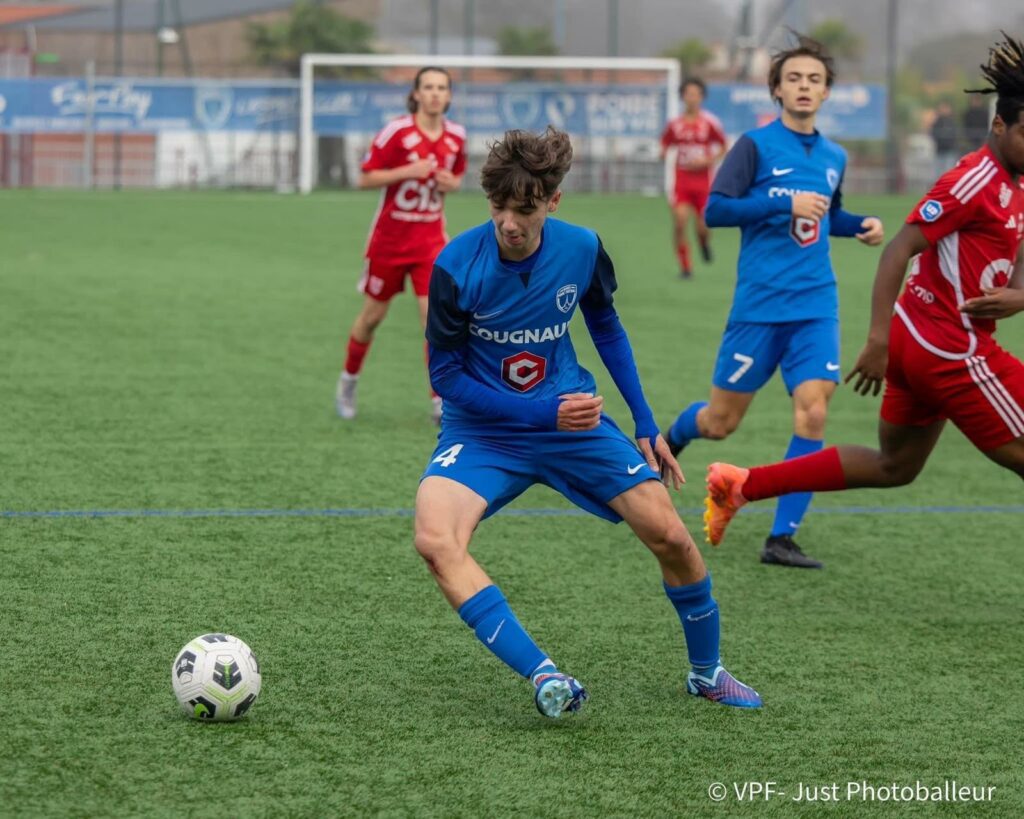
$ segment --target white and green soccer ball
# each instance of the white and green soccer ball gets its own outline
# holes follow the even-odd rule
[[[248,645],[239,638],[224,633],[209,633],[195,638],[183,647],[174,661],[171,671],[172,686],[177,700],[186,714],[196,719],[211,721],[229,721],[238,719],[245,715],[256,701],[261,688],[261,676],[257,659]]]

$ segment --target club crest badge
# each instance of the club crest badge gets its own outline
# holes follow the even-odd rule
[[[561,287],[556,294],[556,304],[559,310],[563,313],[568,313],[575,305],[577,300],[578,290],[576,284],[570,284]]]

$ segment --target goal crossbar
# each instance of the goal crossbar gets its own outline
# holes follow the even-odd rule
[[[308,194],[313,188],[314,135],[313,131],[314,109],[314,71],[316,67],[420,67],[434,63],[449,68],[546,69],[606,70],[611,71],[658,71],[666,74],[666,110],[669,120],[679,113],[677,92],[681,79],[681,65],[676,59],[662,58],[541,57],[457,55],[453,56],[308,53],[302,56],[300,67],[299,132],[299,192]]]

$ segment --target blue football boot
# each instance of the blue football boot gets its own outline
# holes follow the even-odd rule
[[[723,666],[719,665],[715,669],[710,678],[691,671],[687,677],[687,690],[691,695],[703,697],[721,704],[741,708],[762,708],[762,699],[755,690],[734,678]]]
[[[548,718],[557,718],[566,712],[578,712],[588,698],[588,693],[576,679],[566,674],[559,672],[537,674],[533,680],[535,687],[535,703],[539,712]]]

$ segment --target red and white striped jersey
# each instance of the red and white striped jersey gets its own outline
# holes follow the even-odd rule
[[[719,119],[709,112],[701,110],[693,119],[683,114],[668,122],[661,137],[662,149],[676,148],[676,171],[689,172],[685,165],[711,158],[713,145],[726,146],[726,138],[723,127]],[[706,174],[709,169],[699,169],[696,173]]]
[[[371,227],[365,255],[397,261],[417,261],[428,255],[433,259],[445,242],[443,206],[444,194],[437,190],[435,178],[433,172],[427,179],[408,179],[395,182],[382,190],[380,202]],[[394,168],[432,156],[436,158],[438,169],[446,169],[458,176],[466,171],[466,132],[462,126],[446,120],[440,137],[432,142],[417,126],[413,115],[406,115],[393,120],[378,133],[363,160],[362,167],[363,172]]]
[[[982,295],[982,288],[1007,286],[1024,232],[1024,190],[995,158],[988,147],[962,157],[957,165],[942,176],[908,216],[907,224],[917,224],[931,246],[912,260],[910,276],[895,308],[918,343],[936,355],[953,360],[968,359],[995,331],[995,320],[971,319],[957,308],[967,300]]]

